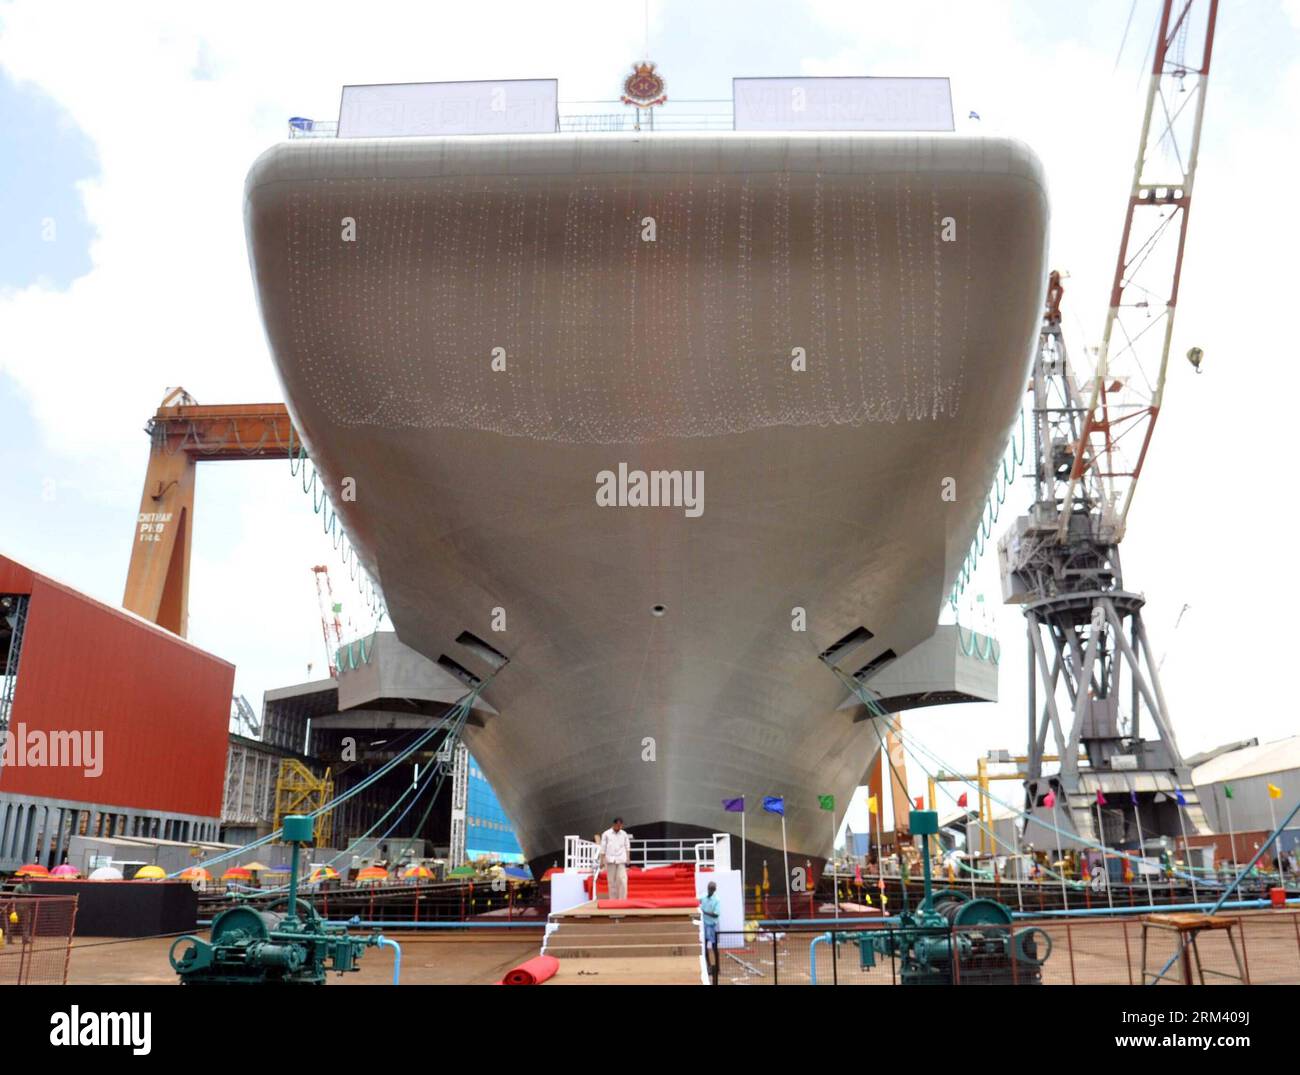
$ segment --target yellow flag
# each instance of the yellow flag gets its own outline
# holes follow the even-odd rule
[[[1281,799],[1283,793],[1281,788],[1271,783],[1268,783],[1267,788],[1270,799]]]
[[[868,797],[868,807],[870,814],[875,815],[878,811],[878,804],[876,796],[873,795]]]

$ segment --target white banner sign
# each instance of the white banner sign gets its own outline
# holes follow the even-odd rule
[[[558,90],[557,80],[508,80],[496,82],[450,82],[344,86],[342,93],[338,130],[339,138],[363,138],[492,134],[551,133],[557,128]]]
[[[734,129],[754,131],[954,131],[950,85],[948,78],[800,77],[792,78],[733,78]]]

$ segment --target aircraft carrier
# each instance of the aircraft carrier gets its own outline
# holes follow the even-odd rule
[[[487,716],[465,734],[536,868],[552,865],[570,833],[590,837],[618,813],[638,837],[740,832],[722,799],[751,796],[750,841],[780,847],[779,819],[754,812],[755,796],[847,801],[877,753],[876,729],[818,655],[844,641],[841,666],[864,682],[929,639],[973,535],[1024,393],[1043,310],[1048,200],[1038,159],[1015,140],[947,134],[659,132],[286,141],[253,164],[244,190],[247,239],[260,309],[292,417],[402,640],[469,684],[493,676],[479,701]],[[831,846],[824,813],[787,810],[790,855],[823,859]]]

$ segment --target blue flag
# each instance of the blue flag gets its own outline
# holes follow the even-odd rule
[[[741,797],[722,800],[722,804],[725,810],[729,812],[739,812],[743,813],[745,808],[744,797]]]
[[[1175,790],[1175,798],[1179,806],[1187,806],[1186,800],[1183,794],[1180,790]]]
[[[782,796],[765,796],[763,800],[763,810],[767,812],[784,816],[784,800]]]
[[[1138,797],[1136,791],[1130,789],[1130,793],[1129,793],[1131,804],[1136,807],[1138,804]]]

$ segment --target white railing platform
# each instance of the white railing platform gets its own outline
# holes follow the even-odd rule
[[[567,133],[710,131],[730,131],[735,128],[731,99],[696,99],[670,102],[670,105],[648,109],[637,109],[613,100],[560,101],[555,130]],[[287,122],[289,139],[320,138],[334,139],[338,137],[338,121],[294,117]]]
[[[696,869],[730,870],[731,866],[730,849],[730,835],[726,833],[715,833],[707,839],[692,838],[682,839],[631,838],[629,853],[631,866],[648,869],[679,864],[690,864]],[[575,835],[565,836],[564,869],[566,873],[595,871],[598,863],[599,846],[594,842]]]

